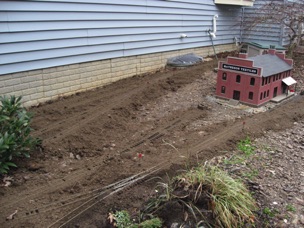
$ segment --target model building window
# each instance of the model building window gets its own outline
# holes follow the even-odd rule
[[[263,92],[261,92],[260,96],[260,100],[264,99],[263,98]]]
[[[224,72],[222,75],[222,80],[227,80],[227,74]]]
[[[242,76],[238,75],[236,77],[236,82],[239,83],[241,82],[241,77]]]
[[[225,86],[222,86],[221,89],[221,93],[225,94]]]
[[[268,77],[268,83],[270,83],[271,79],[271,77]]]
[[[250,85],[254,86],[255,84],[255,78],[252,77],[250,81]]]
[[[249,92],[249,94],[248,99],[252,100],[253,98],[253,92]]]

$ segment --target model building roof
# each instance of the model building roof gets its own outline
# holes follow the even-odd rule
[[[283,60],[278,57],[278,56],[270,54],[266,54],[264,55],[260,55],[253,57],[251,57],[247,58],[254,61],[253,66],[255,67],[259,67],[263,68],[263,77],[267,77],[276,74],[286,71],[291,70],[292,68],[292,66],[287,63]]]

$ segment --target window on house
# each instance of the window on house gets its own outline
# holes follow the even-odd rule
[[[268,83],[270,83],[271,79],[271,77],[268,77]]]
[[[277,73],[276,78],[277,81],[279,76],[279,75]]]
[[[238,75],[236,77],[236,82],[239,83],[241,82],[241,77],[242,76]]]
[[[222,75],[222,80],[227,80],[227,74],[224,72]]]
[[[275,80],[275,75],[273,75],[273,83]]]
[[[262,78],[262,86],[263,86],[265,82],[265,78]]]
[[[253,92],[249,92],[249,94],[248,99],[253,100]]]
[[[254,86],[255,84],[255,78],[252,77],[250,80],[250,85]]]
[[[263,93],[261,92],[260,96],[260,100],[264,99],[263,98]]]
[[[225,86],[222,86],[221,89],[221,93],[225,94]]]
[[[266,90],[264,93],[264,98],[266,98]]]

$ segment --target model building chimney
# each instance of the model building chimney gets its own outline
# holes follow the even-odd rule
[[[276,49],[275,45],[270,45],[270,47],[268,53],[274,55],[275,55],[276,51]]]

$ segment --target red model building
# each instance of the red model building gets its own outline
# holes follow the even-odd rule
[[[217,81],[216,96],[225,99],[233,99],[252,106],[259,106],[282,94],[287,94],[294,91],[292,87],[296,82],[291,76],[292,75],[293,61],[292,59],[286,59],[284,53],[277,53],[273,46],[269,49],[267,54],[265,54],[247,58],[247,54],[241,52],[238,57],[228,57],[226,62],[219,62]]]

